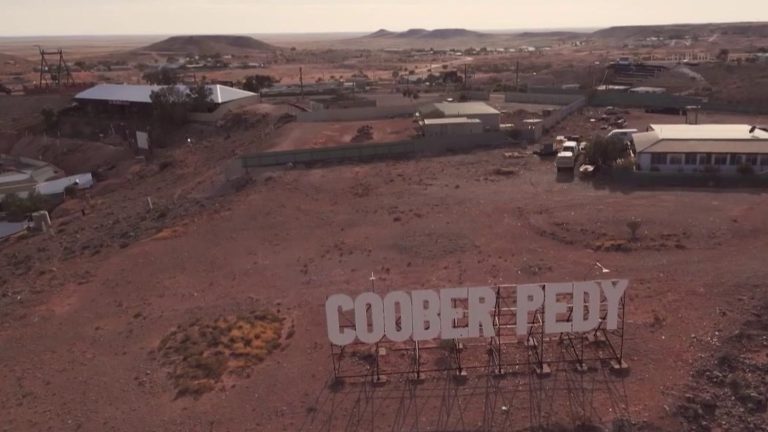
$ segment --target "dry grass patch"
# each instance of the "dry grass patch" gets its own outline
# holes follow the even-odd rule
[[[163,363],[171,368],[170,377],[177,392],[176,397],[190,396],[196,398],[214,389],[226,374],[240,375],[247,373],[247,369],[262,362],[270,353],[279,348],[283,326],[283,319],[271,312],[252,312],[247,315],[220,317],[212,321],[197,320],[187,325],[179,326],[160,341],[158,352]]]

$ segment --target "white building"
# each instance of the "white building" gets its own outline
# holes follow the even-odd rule
[[[448,118],[426,119],[421,121],[422,129],[425,137],[431,137],[457,135],[465,135],[478,134],[482,133],[484,129],[482,121],[478,119],[471,119],[464,117]]]
[[[426,105],[419,110],[419,116],[423,119],[458,118],[474,119],[481,120],[484,130],[496,131],[500,130],[500,112],[487,104],[482,102],[445,102]]]
[[[750,165],[754,173],[768,173],[768,134],[766,130],[747,125],[733,124],[710,124],[696,125],[676,124],[674,125],[650,125],[648,132],[632,134],[637,157],[638,170],[642,172],[654,171],[684,173],[701,172],[710,173],[735,174],[744,169],[743,166]]]

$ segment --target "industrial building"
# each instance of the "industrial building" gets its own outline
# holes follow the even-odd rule
[[[140,111],[145,110],[152,104],[151,97],[152,92],[163,88],[163,86],[153,85],[132,85],[110,84],[99,84],[77,94],[74,98],[75,103],[88,109],[110,109],[121,111]],[[254,93],[218,84],[205,86],[211,90],[211,102],[217,107],[234,101],[259,96]],[[181,90],[188,91],[188,86],[178,85]]]
[[[734,174],[747,172],[762,173],[768,172],[768,129],[748,125],[732,124],[708,124],[698,125],[677,124],[673,125],[650,125],[647,132],[633,134],[633,140],[636,153],[637,169],[642,172],[706,173]]]
[[[484,130],[495,131],[500,130],[500,121],[501,113],[487,104],[482,102],[443,102],[430,104],[422,107],[417,114],[420,120],[448,118],[455,118],[478,119],[482,124]]]
[[[481,120],[474,118],[460,117],[456,118],[421,119],[420,123],[424,136],[429,137],[434,137],[456,135],[467,135],[483,133],[484,127]]]

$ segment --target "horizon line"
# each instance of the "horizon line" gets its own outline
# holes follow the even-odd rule
[[[0,38],[34,38],[77,37],[116,37],[120,36],[129,37],[174,36],[206,36],[223,35],[227,36],[260,35],[296,35],[349,34],[365,34],[383,30],[396,32],[417,29],[417,27],[413,27],[402,30],[390,30],[384,26],[375,30],[316,31],[304,32],[287,31],[265,32],[236,32],[232,33],[220,32],[210,33],[206,32],[146,33],[91,33],[77,34],[73,33],[53,34],[0,34]],[[580,29],[585,32],[618,27],[644,27],[690,25],[711,25],[718,24],[723,25],[732,24],[768,24],[768,21],[726,21],[722,22],[708,21],[706,22],[689,22],[650,24],[620,24],[609,26],[548,27],[526,27],[499,29],[489,29],[454,27],[437,27],[430,30],[454,29],[467,30],[481,32],[531,32],[570,31],[579,32]]]

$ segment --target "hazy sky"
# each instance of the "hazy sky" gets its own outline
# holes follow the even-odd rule
[[[295,33],[310,32],[372,31],[381,28],[400,30],[417,27],[430,28],[456,27],[482,30],[494,29],[604,27],[614,25],[768,20],[768,0],[530,0],[296,0],[0,0],[0,35],[175,34]]]

